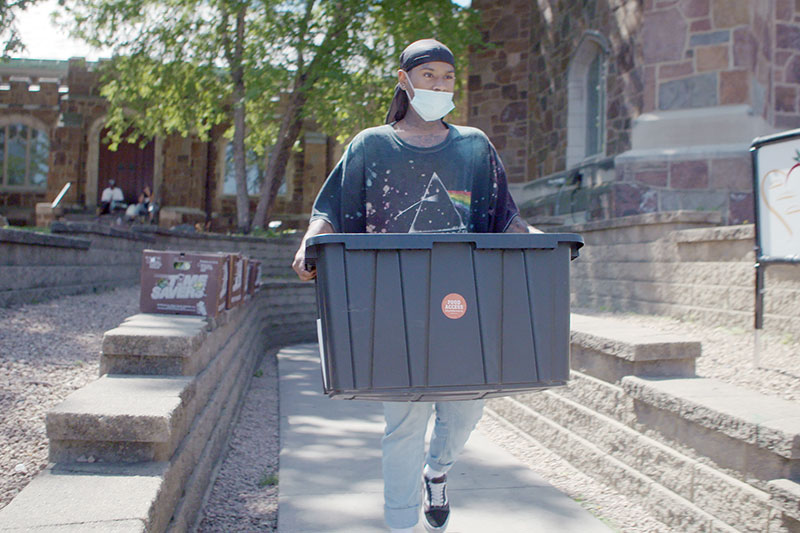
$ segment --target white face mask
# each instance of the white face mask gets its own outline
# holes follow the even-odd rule
[[[406,72],[408,85],[414,90],[414,97],[410,100],[410,104],[423,120],[430,122],[442,119],[446,115],[455,108],[453,101],[454,93],[450,92],[415,89],[411,83],[410,78]]]

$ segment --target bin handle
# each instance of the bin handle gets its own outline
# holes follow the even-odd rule
[[[554,249],[563,243],[570,243],[575,250],[583,245],[583,239],[576,234],[503,234],[450,233],[449,234],[325,234],[312,237],[307,242],[307,255],[315,255],[315,246],[321,244],[331,244],[336,243],[343,244],[348,250],[420,249],[431,249],[434,244],[468,242],[474,244],[477,249],[529,248],[534,249]]]

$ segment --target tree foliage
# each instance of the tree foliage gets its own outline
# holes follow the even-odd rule
[[[172,133],[193,134],[207,140],[214,125],[229,124],[228,137],[233,139],[236,165],[238,222],[241,230],[249,230],[244,162],[246,149],[267,158],[253,225],[264,226],[283,178],[289,156],[298,139],[304,121],[311,118],[323,132],[343,141],[359,130],[382,122],[393,90],[399,54],[408,43],[420,38],[435,37],[448,45],[465,66],[468,46],[480,46],[477,13],[443,0],[173,0],[75,0],[66,7],[74,34],[93,45],[113,48],[115,57],[105,65],[102,94],[110,102],[107,123],[114,143],[124,140],[135,141]]]
[[[12,0],[10,1],[0,0],[0,47],[2,47],[2,58],[7,58],[10,54],[24,50],[25,48],[17,27],[17,15],[31,6],[38,0]]]

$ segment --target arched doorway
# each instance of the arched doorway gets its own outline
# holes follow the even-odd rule
[[[121,188],[128,203],[136,202],[139,195],[146,185],[153,191],[155,141],[151,141],[142,148],[137,144],[122,142],[118,145],[116,152],[109,150],[106,140],[107,129],[100,131],[99,142],[97,185],[97,198],[99,198],[103,189],[107,188],[109,180],[114,179],[117,185]]]

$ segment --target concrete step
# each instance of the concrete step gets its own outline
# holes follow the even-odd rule
[[[695,359],[701,355],[701,343],[696,340],[673,334],[667,334],[650,328],[634,327],[619,320],[572,314],[570,328],[571,368],[611,383],[617,383],[622,377],[630,375],[643,376],[693,376],[695,369]]]
[[[612,419],[555,394],[551,390],[542,393],[488,400],[488,413],[502,419],[537,442],[560,455],[580,470],[647,506],[657,519],[678,531],[686,532],[729,531],[769,531],[769,524],[776,521],[768,494],[678,452]]]
[[[489,401],[490,409],[518,429],[561,455],[580,469],[641,499],[667,524],[679,531],[708,531],[728,527],[749,531],[800,531],[800,525],[791,512],[798,507],[795,492],[796,471],[790,464],[796,454],[794,416],[800,406],[730,387],[714,388],[709,381],[693,377],[695,358],[700,355],[700,342],[647,329],[634,329],[616,320],[573,315],[571,336],[572,370],[569,386],[549,391]],[[679,398],[675,395],[694,384],[695,397]],[[737,411],[731,401],[738,397],[743,408],[749,404],[752,409]],[[767,481],[773,478],[786,478],[786,486]],[[715,398],[704,406],[703,398]],[[760,441],[756,428],[762,428]],[[663,377],[674,372],[678,377]]]
[[[43,532],[140,533],[155,531],[152,527],[159,512],[157,503],[168,467],[167,463],[141,463],[124,465],[105,464],[83,465],[50,465],[29,483],[0,513],[0,532],[39,531]]]
[[[50,460],[56,462],[119,462],[164,461],[169,459],[182,436],[178,434],[180,421],[186,417],[195,391],[193,378],[185,377],[104,376],[72,394],[46,414],[47,435],[50,440]]]
[[[633,407],[633,399],[629,397],[621,386],[598,379],[573,369],[566,387],[562,387],[550,390],[553,394],[573,401],[631,427],[634,423],[636,417]]]
[[[780,478],[800,480],[800,404],[765,395],[710,378],[661,379],[630,376],[622,379],[622,388],[633,399],[637,425],[653,429],[669,441],[678,441],[710,459],[723,468],[734,470],[744,479],[764,482]]]
[[[192,424],[187,438],[182,441],[168,461],[125,463],[96,462],[92,464],[71,462],[53,464],[33,480],[0,514],[0,531],[19,531],[23,530],[62,531],[134,532],[189,531],[201,504],[215,466],[224,452],[232,424],[236,417],[259,353],[263,353],[265,338],[253,336],[241,347],[238,365],[228,366],[229,372]],[[189,378],[166,378],[176,380]]]
[[[768,487],[770,495],[770,503],[776,508],[795,521],[800,525],[800,483],[787,479],[777,479],[769,482]]]
[[[195,418],[219,388],[232,386],[231,369],[239,366],[249,353],[243,349],[262,336],[256,334],[261,327],[254,314],[252,319],[240,324],[241,328],[228,338],[225,344],[213,353],[214,357],[198,376],[158,376],[106,375],[74,393],[47,414],[46,424],[50,445],[50,460],[56,462],[73,462],[92,458],[97,461],[114,462],[165,461],[169,459],[188,432]]]
[[[127,318],[120,326],[106,332],[103,338],[100,374],[173,375],[195,375],[206,367],[212,355],[216,353],[244,323],[257,315],[263,315],[265,305],[262,299],[255,299],[254,303],[227,310],[213,318],[190,316],[140,313]]]

